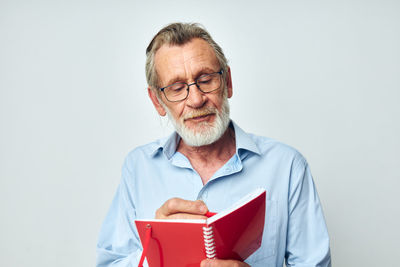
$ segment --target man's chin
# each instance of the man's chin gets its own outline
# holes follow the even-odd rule
[[[205,134],[208,132],[212,131],[212,128],[215,127],[212,123],[205,121],[201,122],[196,122],[198,123],[189,122],[191,123],[185,122],[184,129],[185,127],[185,131],[189,131],[192,135],[197,134]]]
[[[213,139],[211,140],[207,138],[204,138],[200,136],[197,136],[197,138],[188,138],[180,136],[185,144],[191,147],[198,147],[207,146],[212,144],[215,143],[218,139],[217,140]]]
[[[209,125],[201,125],[203,126],[198,126],[194,129],[190,129],[186,128],[187,129],[181,129],[178,133],[186,144],[193,147],[196,147],[209,145],[214,143],[224,134],[217,130],[216,128]]]

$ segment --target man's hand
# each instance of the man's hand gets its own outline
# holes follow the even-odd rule
[[[206,259],[202,261],[200,267],[249,267],[251,266],[246,263],[234,260],[229,260],[211,259]]]
[[[208,218],[205,215],[208,209],[204,202],[200,200],[192,201],[182,199],[178,198],[173,198],[168,200],[156,211],[155,218],[158,219],[204,219]]]

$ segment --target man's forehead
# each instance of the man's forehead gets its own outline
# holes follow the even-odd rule
[[[196,37],[189,42],[182,45],[173,45],[165,44],[159,48],[155,55],[155,65],[157,73],[161,76],[165,74],[170,75],[175,71],[177,72],[189,69],[196,72],[206,70],[208,69],[212,71],[219,66],[215,53],[211,46],[205,41]],[[163,79],[167,77],[159,77]]]

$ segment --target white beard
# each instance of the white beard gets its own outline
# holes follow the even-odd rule
[[[170,111],[162,101],[160,101],[166,112],[176,131],[186,144],[193,147],[197,147],[202,146],[209,145],[215,142],[220,139],[227,129],[229,125],[230,121],[229,115],[230,111],[229,106],[228,99],[224,93],[223,98],[224,98],[221,109],[221,112],[217,109],[213,107],[206,107],[184,115],[181,119],[175,120]],[[215,119],[213,123],[206,122],[202,122],[196,125],[195,129],[191,129],[186,126],[184,122],[185,119],[204,114],[208,114],[209,113],[215,113]]]

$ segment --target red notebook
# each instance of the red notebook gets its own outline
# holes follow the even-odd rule
[[[266,191],[260,188],[246,196],[237,202],[231,207],[222,211],[206,220],[135,220],[136,225],[143,247],[145,247],[146,235],[146,229],[151,228],[151,236],[148,240],[146,256],[149,266],[153,267],[198,267],[201,261],[207,258],[234,259],[243,261],[261,246],[265,215]]]

